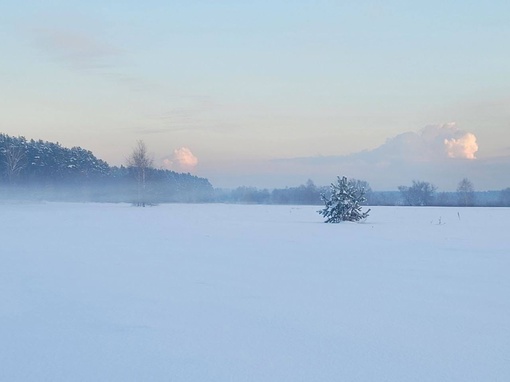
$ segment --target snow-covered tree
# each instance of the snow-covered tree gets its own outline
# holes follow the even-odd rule
[[[325,223],[338,223],[344,221],[359,221],[368,217],[369,215],[370,209],[364,212],[361,211],[362,207],[361,206],[366,200],[364,187],[360,187],[358,183],[349,181],[346,177],[337,177],[337,182],[330,185],[330,195],[321,194],[321,198],[325,204],[325,208],[317,212],[320,214],[326,219]]]

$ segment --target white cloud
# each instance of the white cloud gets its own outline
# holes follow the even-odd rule
[[[384,144],[378,148],[366,153],[372,153],[369,156],[376,160],[402,160],[416,162],[436,162],[446,160],[449,158],[466,159],[476,159],[475,155],[478,150],[477,139],[473,133],[466,132],[458,128],[454,122],[440,125],[430,125],[416,132],[407,132],[390,139]]]
[[[167,169],[178,171],[192,171],[198,164],[198,158],[193,154],[189,148],[185,147],[180,147],[182,148],[175,149],[171,157],[163,159],[163,167]]]
[[[461,130],[454,122],[438,125],[430,125],[415,132],[411,131],[403,133],[388,139],[385,143],[375,149],[363,151],[344,156],[320,156],[284,159],[272,161],[276,171],[284,171],[288,173],[305,174],[319,183],[324,183],[338,175],[364,179],[372,183],[374,189],[395,189],[398,185],[407,183],[414,179],[420,179],[431,181],[441,187],[455,187],[458,178],[467,177],[472,178],[477,183],[488,183],[486,179],[480,176],[484,164],[475,158],[478,150],[477,137],[472,133]]]
[[[467,133],[461,137],[457,139],[455,138],[445,139],[444,143],[447,149],[448,156],[451,158],[457,158],[476,159],[475,155],[478,150],[477,140],[475,135],[471,133]]]

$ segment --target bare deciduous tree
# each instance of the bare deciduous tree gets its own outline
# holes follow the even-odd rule
[[[458,203],[462,206],[472,206],[474,203],[474,187],[472,182],[469,179],[465,178],[459,182],[457,189]]]
[[[399,186],[398,188],[402,195],[405,204],[412,206],[424,206],[431,205],[434,200],[434,194],[437,189],[435,186],[428,182],[421,181],[417,181],[413,180],[413,184],[409,187],[405,186]]]
[[[4,158],[5,170],[8,181],[12,184],[16,179],[20,173],[26,165],[26,157],[25,150],[21,147],[11,146],[4,151]]]
[[[128,166],[134,169],[136,174],[137,183],[138,189],[138,195],[137,206],[145,206],[146,203],[145,198],[147,171],[151,168],[153,164],[153,160],[147,152],[147,148],[145,144],[142,140],[138,140],[136,146],[133,150],[127,161]]]
[[[500,191],[500,198],[499,202],[501,206],[510,207],[510,187],[508,188],[506,188]]]

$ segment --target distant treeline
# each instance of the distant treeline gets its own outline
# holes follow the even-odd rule
[[[110,166],[106,162],[95,157],[92,152],[78,147],[66,148],[57,143],[43,141],[28,140],[23,137],[15,137],[0,133],[0,195],[6,198],[22,198],[53,200],[112,202],[132,202],[137,199],[138,187],[135,168]],[[168,202],[205,202],[213,200],[214,189],[207,179],[167,170],[149,168],[146,175],[147,179],[144,195],[147,203]]]
[[[399,191],[373,191],[366,181],[357,181],[364,184],[367,200],[366,205],[377,206],[397,206],[401,205],[430,206],[510,206],[510,188],[499,191],[469,191],[466,203],[466,193],[461,191],[451,192],[438,192],[434,189],[425,199],[418,191],[414,190],[410,187],[411,193],[416,192],[416,198],[409,198],[406,193],[409,189],[403,189]],[[329,187],[315,185],[310,179],[307,183],[296,187],[289,187],[281,189],[259,189],[252,187],[241,187],[231,190],[215,190],[215,200],[220,202],[231,203],[260,204],[318,205],[322,205],[321,193],[329,197]]]
[[[329,195],[329,186],[316,186],[311,179],[301,186],[278,189],[260,189],[252,187],[241,187],[227,190],[214,188],[206,178],[202,178],[189,174],[154,168],[150,166],[142,167],[135,164],[130,166],[109,166],[106,162],[95,157],[92,152],[79,147],[65,148],[59,144],[40,140],[28,140],[23,137],[14,137],[0,133],[0,197],[4,199],[27,199],[104,202],[130,202],[140,205],[169,202],[210,202],[264,204],[323,205],[321,195]],[[510,188],[498,191],[475,191],[472,183],[467,179],[461,179],[456,192],[438,192],[437,188],[428,182],[415,181],[409,186],[400,186],[397,191],[373,191],[367,181],[351,179],[358,186],[366,191],[367,205],[462,206],[510,206]],[[139,146],[145,150],[145,145],[139,140]],[[139,153],[135,150],[131,157]]]

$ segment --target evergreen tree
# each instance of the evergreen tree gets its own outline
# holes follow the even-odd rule
[[[331,184],[329,197],[324,194],[321,194],[321,198],[325,204],[325,208],[317,212],[320,214],[326,219],[325,223],[338,223],[344,221],[359,221],[368,217],[369,215],[370,209],[365,212],[361,211],[361,205],[366,201],[365,194],[365,189],[354,182],[348,181],[346,177],[337,177],[337,182]]]
[[[0,197],[6,194],[10,185],[16,186],[16,193],[9,193],[10,198],[23,197],[53,200],[78,200],[116,202],[130,202],[135,200],[145,202],[183,202],[202,202],[212,200],[213,188],[207,179],[166,170],[157,170],[151,167],[152,162],[142,142],[134,152],[134,163],[138,167],[111,167],[105,162],[95,157],[92,152],[79,147],[65,148],[58,143],[15,137],[0,133]],[[143,195],[148,200],[142,200]],[[140,181],[135,183],[134,178]]]

